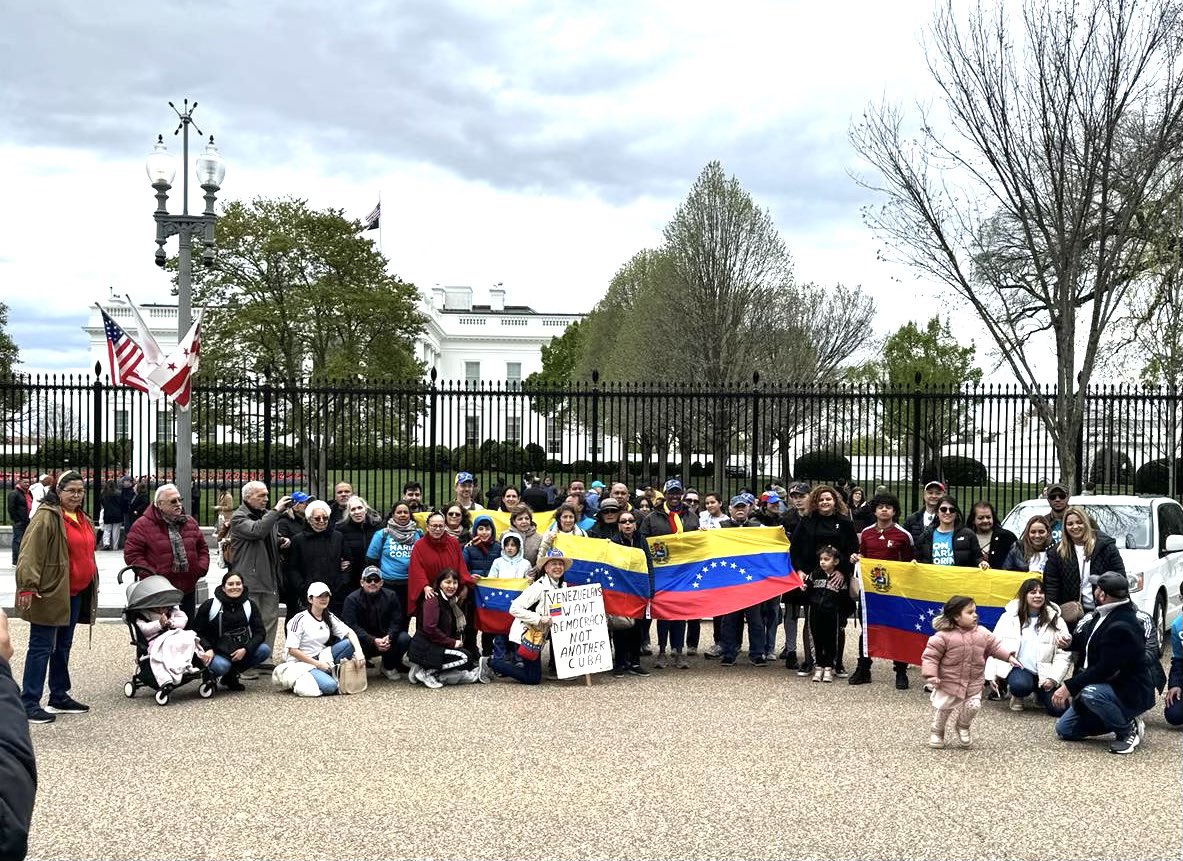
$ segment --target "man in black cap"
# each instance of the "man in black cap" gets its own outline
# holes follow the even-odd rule
[[[1129,597],[1129,586],[1126,575],[1111,571],[1091,576],[1096,606],[1096,621],[1086,629],[1078,628],[1070,643],[1071,650],[1083,653],[1084,657],[1073,676],[1062,684],[1052,695],[1053,706],[1068,709],[1056,722],[1056,732],[1062,740],[1075,740],[1113,732],[1115,737],[1108,750],[1116,754],[1131,754],[1140,743],[1144,732],[1144,724],[1139,715],[1155,705],[1155,692],[1145,654],[1145,635]],[[1060,645],[1069,646],[1066,637]]]
[[[1064,484],[1056,483],[1048,487],[1045,494],[1051,510],[1048,516],[1051,522],[1051,542],[1053,546],[1058,543],[1062,535],[1064,518],[1069,504],[1069,490]]]

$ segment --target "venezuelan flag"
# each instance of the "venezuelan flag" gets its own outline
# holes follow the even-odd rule
[[[859,572],[862,589],[862,619],[867,652],[870,657],[897,660],[919,665],[928,638],[934,633],[932,622],[941,612],[946,601],[955,594],[973,597],[976,604],[980,626],[993,630],[1008,601],[1016,597],[1019,585],[1031,575],[1027,572],[897,562],[866,559],[859,564]]]
[[[704,530],[648,538],[654,564],[655,588],[652,610],[653,618],[669,620],[698,619],[725,614],[749,607],[802,586],[802,579],[793,569],[789,557],[789,542],[782,528],[765,527]]]
[[[511,602],[528,586],[529,580],[523,579],[477,578],[475,597],[476,605],[476,625],[479,630],[492,634],[508,634],[513,619],[509,611]]]
[[[555,546],[574,561],[564,578],[571,585],[601,584],[606,609],[607,614],[642,618],[651,594],[651,583],[643,552],[637,548],[628,548],[608,540],[565,534],[556,535]]]

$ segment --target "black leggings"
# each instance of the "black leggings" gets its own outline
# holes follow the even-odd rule
[[[838,637],[840,625],[840,617],[837,608],[814,605],[809,611],[810,627],[813,641],[815,665],[819,667],[834,667],[838,646]]]

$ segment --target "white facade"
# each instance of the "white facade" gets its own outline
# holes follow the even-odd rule
[[[420,311],[426,319],[423,335],[416,340],[414,356],[425,363],[428,374],[434,366],[440,381],[450,381],[513,384],[542,369],[541,349],[554,337],[561,336],[569,324],[583,319],[582,314],[550,314],[538,312],[527,306],[506,305],[506,291],[499,287],[489,289],[489,304],[474,304],[472,287],[435,287],[428,298],[420,303]]]

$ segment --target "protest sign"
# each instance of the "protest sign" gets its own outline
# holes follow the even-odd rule
[[[606,671],[613,667],[602,588],[598,583],[566,588],[548,593],[550,604],[545,610],[551,617],[551,645],[558,677],[564,679]]]

